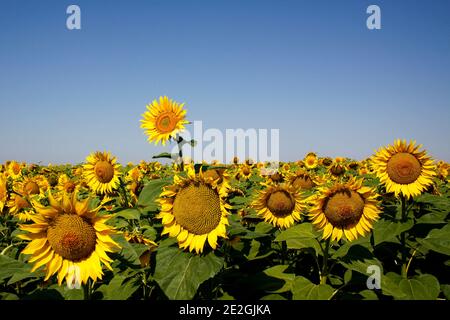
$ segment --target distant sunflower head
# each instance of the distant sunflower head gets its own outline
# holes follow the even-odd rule
[[[65,193],[71,194],[72,193],[79,189],[79,185],[77,184],[75,180],[71,179],[65,174],[61,174],[58,179],[58,183],[56,187],[60,192]]]
[[[95,152],[86,158],[86,163],[83,167],[83,175],[88,185],[93,191],[101,194],[110,193],[119,186],[120,171],[119,170],[120,166],[117,162],[116,158],[111,156],[110,153],[102,152]]]
[[[317,182],[311,174],[304,170],[299,170],[293,174],[290,174],[287,179],[289,184],[293,186],[296,190],[307,190],[313,188],[317,186]]]
[[[9,212],[14,215],[15,215],[27,209],[31,209],[31,205],[28,200],[24,197],[20,195],[15,193],[11,193],[9,201],[8,200],[7,205],[9,208]]]
[[[284,184],[277,184],[275,185],[268,185],[262,190],[258,192],[257,197],[252,203],[252,207],[256,210],[258,214],[262,216],[266,222],[268,222],[277,227],[284,228],[290,228],[296,221],[300,221],[301,217],[301,212],[304,210],[305,206],[301,196],[300,192],[290,185]]]
[[[336,157],[329,166],[328,169],[329,174],[330,174],[334,177],[339,177],[343,176],[346,173],[347,169],[347,165],[346,167],[344,158],[340,157]]]
[[[352,177],[347,183],[336,183],[331,187],[323,187],[319,188],[319,195],[315,198],[313,207],[310,211],[309,215],[314,225],[323,232],[324,239],[331,237],[332,240],[339,240],[344,236],[350,241],[357,239],[360,236],[364,236],[371,231],[374,222],[378,217],[380,212],[378,199],[376,199],[378,195],[374,191],[374,189],[362,186],[363,180],[356,180]]]
[[[17,162],[15,161],[10,161],[8,165],[8,169],[7,171],[10,177],[14,180],[19,179],[22,175],[22,170],[23,166]]]
[[[332,159],[328,157],[324,157],[326,158],[322,158],[319,160],[319,164],[320,164],[326,167],[330,166],[333,162],[333,159]]]
[[[13,188],[15,192],[16,192],[25,197],[33,196],[43,194],[44,185],[42,184],[42,180],[37,177],[25,177],[22,181],[18,182],[15,183]]]
[[[183,109],[184,103],[181,104],[165,96],[160,98],[159,101],[155,100],[149,105],[147,105],[147,111],[142,115],[144,119],[141,119],[141,128],[145,129],[146,134],[150,143],[154,142],[156,145],[160,142],[164,145],[171,138],[175,138],[177,133],[182,132],[185,124],[190,123],[185,118],[187,110]]]
[[[304,166],[308,169],[313,169],[317,167],[319,163],[316,153],[312,152],[311,152],[307,154],[303,162],[304,162]]]
[[[218,184],[220,184],[224,183],[228,191],[229,187],[229,182],[231,178],[229,173],[223,168],[212,168],[202,172],[203,176],[205,180],[209,180]]]
[[[59,286],[65,278],[68,285],[86,283],[90,277],[94,281],[101,279],[103,274],[101,263],[111,270],[110,264],[112,260],[108,257],[107,252],[113,252],[118,246],[109,236],[115,231],[105,223],[111,216],[98,214],[99,207],[95,209],[89,209],[89,199],[78,201],[76,192],[70,195],[65,194],[59,202],[49,193],[50,206],[45,206],[34,200],[33,205],[37,213],[31,216],[32,224],[24,224],[20,225],[21,230],[29,232],[18,236],[22,239],[31,241],[21,253],[31,255],[28,263],[34,263],[33,271],[44,265],[46,273],[45,281],[56,273]]]
[[[166,187],[158,201],[161,205],[161,212],[157,217],[161,219],[164,227],[162,235],[167,234],[171,237],[176,237],[180,248],[202,253],[206,240],[212,249],[216,249],[218,240],[218,237],[226,238],[226,225],[228,225],[228,211],[231,207],[224,200],[228,193],[224,184],[217,184],[217,180],[205,179],[201,170],[197,176],[193,170],[188,170],[188,178],[174,177],[174,184]]]
[[[432,178],[436,175],[435,166],[431,158],[427,155],[426,151],[420,151],[421,145],[416,146],[416,142],[412,140],[409,144],[404,140],[397,140],[394,144],[380,149],[373,157],[372,164],[377,176],[386,187],[386,191],[395,193],[396,196],[401,195],[407,198],[419,195],[429,186],[433,184]]]
[[[247,180],[251,177],[252,173],[252,167],[249,165],[245,163],[239,166],[239,170],[236,176],[237,179],[240,180]]]

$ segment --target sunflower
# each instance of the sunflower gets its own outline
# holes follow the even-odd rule
[[[228,190],[230,187],[229,180],[230,182],[230,176],[226,170],[222,168],[219,169],[211,168],[207,170],[202,172],[203,174],[203,178],[206,180],[210,180],[211,182],[215,182],[218,184],[224,184],[225,190]]]
[[[19,225],[21,229],[30,233],[18,235],[22,239],[32,241],[23,249],[22,254],[32,255],[28,262],[33,264],[32,272],[40,267],[45,265],[46,275],[44,282],[56,273],[59,286],[65,278],[69,287],[79,287],[82,283],[86,283],[90,277],[94,282],[98,279],[102,279],[103,273],[101,263],[112,271],[110,264],[111,260],[106,253],[120,247],[110,237],[114,230],[104,223],[111,217],[108,215],[98,216],[99,207],[89,210],[89,199],[78,201],[76,192],[70,195],[64,194],[62,200],[58,201],[49,193],[50,206],[46,207],[35,201],[33,203],[36,213],[31,219],[35,223]]]
[[[7,186],[7,180],[2,172],[1,174],[0,172],[0,215],[2,212],[4,207],[7,202],[8,193]]]
[[[328,172],[334,177],[340,177],[344,175],[347,170],[347,167],[345,163],[345,159],[341,157],[336,157],[332,162],[328,168]]]
[[[304,159],[304,166],[308,169],[313,169],[317,167],[319,162],[319,161],[315,152],[309,152]]]
[[[120,173],[119,171],[120,165],[116,163],[117,159],[115,157],[111,157],[110,153],[103,152],[95,152],[86,158],[87,163],[83,167],[83,175],[89,187],[95,192],[103,194],[110,193],[119,186],[120,180],[119,182]]]
[[[141,128],[145,129],[145,133],[147,134],[149,143],[154,142],[157,144],[161,141],[163,146],[170,138],[175,138],[176,134],[184,130],[184,125],[190,122],[185,120],[186,110],[183,109],[184,103],[180,104],[177,102],[170,99],[166,96],[159,98],[159,103],[156,99],[149,105],[147,105],[147,111],[142,115],[144,119],[141,119]]]
[[[432,178],[436,175],[435,167],[431,158],[427,155],[426,151],[419,151],[421,145],[416,146],[416,141],[411,141],[408,145],[406,141],[396,140],[393,146],[389,145],[388,147],[382,148],[372,157],[372,164],[377,176],[386,187],[386,192],[394,192],[396,196],[401,195],[407,198],[419,195],[429,186],[433,184]]]
[[[73,180],[69,178],[66,174],[62,174],[58,179],[58,184],[56,187],[56,189],[62,193],[66,193],[69,194],[79,189],[79,185]]]
[[[344,234],[348,241],[356,240],[359,236],[364,236],[371,231],[374,222],[379,216],[380,211],[376,193],[373,188],[362,186],[363,179],[358,180],[351,178],[345,183],[336,182],[332,187],[322,187],[318,189],[320,193],[314,200],[313,208],[310,211],[309,216],[314,224],[318,229],[323,231],[323,239],[330,238],[339,241]]]
[[[22,210],[31,209],[31,205],[28,200],[20,195],[15,193],[11,193],[9,201],[8,200],[7,205],[9,208],[9,212],[13,215],[15,215],[21,212]]]
[[[247,164],[242,164],[241,166],[240,164],[239,170],[236,176],[237,179],[240,180],[247,180],[251,177],[252,173],[252,167]]]
[[[43,187],[42,182],[40,179],[33,177],[24,177],[23,181],[17,182],[15,183],[13,188],[15,192],[25,197],[33,196],[35,195],[39,195],[43,196]]]
[[[258,191],[257,198],[253,201],[251,206],[257,211],[257,213],[263,217],[265,221],[270,223],[277,227],[284,228],[288,228],[301,219],[301,212],[305,207],[300,192],[293,187],[287,184],[278,184],[276,185],[267,185],[264,190]]]
[[[226,238],[226,225],[228,225],[228,210],[232,207],[224,201],[227,191],[224,184],[218,184],[217,180],[205,179],[201,170],[197,176],[194,170],[189,169],[187,172],[187,178],[174,177],[174,184],[170,186],[165,187],[158,200],[161,205],[161,211],[157,218],[162,219],[162,223],[164,227],[162,235],[167,234],[171,237],[176,237],[180,248],[201,253],[207,240],[212,249],[216,249],[217,245],[218,237]]]
[[[18,163],[15,161],[11,161],[8,166],[8,170],[7,171],[10,177],[14,180],[15,180],[21,177],[22,175],[22,166]]]
[[[299,169],[301,170],[299,170],[292,174],[292,173],[288,175],[287,182],[291,185],[297,190],[307,190],[316,187],[319,183],[313,175],[304,170]]]

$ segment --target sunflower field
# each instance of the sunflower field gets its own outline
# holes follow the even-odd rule
[[[156,160],[123,164],[110,152],[92,152],[82,164],[45,166],[8,160],[0,168],[0,299],[177,300],[394,300],[448,300],[450,296],[450,226],[448,217],[450,205],[449,163],[432,159],[424,149],[413,141],[397,140],[391,145],[383,146],[370,157],[361,161],[341,157],[331,158],[311,152],[294,162],[280,162],[276,170],[264,163],[235,157],[232,163],[194,163],[183,158],[180,148],[180,161],[164,164]],[[150,143],[183,143],[181,135],[188,123],[183,105],[162,96],[150,104],[140,120]]]

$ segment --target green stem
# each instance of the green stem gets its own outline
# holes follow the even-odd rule
[[[125,187],[124,180],[123,182],[122,178],[119,178],[119,182],[120,187],[119,187],[121,192],[124,204],[124,205],[127,209],[129,207],[129,203],[127,193]]]
[[[83,285],[83,290],[84,300],[90,300],[91,298],[91,291],[90,293],[91,287],[91,279],[87,279],[89,280],[84,284]]]
[[[182,137],[177,135],[176,138],[176,140],[179,152],[179,156],[180,162],[179,167],[180,165],[180,171],[183,172],[184,170],[183,154],[182,149],[182,145],[183,139]]]
[[[328,262],[329,254],[330,242],[331,238],[328,238],[325,243],[325,248],[323,251],[323,257],[324,255],[322,269],[320,277],[320,284],[326,284],[328,276]]]
[[[281,250],[282,257],[282,264],[284,265],[287,258],[287,246],[286,241],[282,241],[282,249],[281,247],[282,251]]]
[[[401,256],[402,274],[405,278],[406,276],[406,265],[407,257],[406,238],[406,231],[405,231],[400,234],[401,240]],[[402,223],[406,222],[407,218],[406,199],[402,194],[401,197],[401,221]]]

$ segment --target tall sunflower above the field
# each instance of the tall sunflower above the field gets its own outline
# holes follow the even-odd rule
[[[197,175],[191,166],[187,168],[187,178],[182,178],[177,175],[174,176],[174,184],[166,187],[158,200],[161,205],[161,211],[156,218],[162,219],[162,223],[164,227],[162,235],[167,234],[171,237],[176,237],[180,248],[202,253],[206,240],[212,249],[216,249],[218,240],[218,237],[226,238],[226,225],[228,225],[228,210],[232,207],[224,201],[227,195],[226,184],[218,184],[218,180],[205,179],[201,170]]]
[[[89,186],[93,191],[101,194],[110,193],[119,186],[120,182],[119,178],[120,176],[119,165],[116,158],[111,156],[110,153],[102,152],[96,152],[89,155],[86,159],[87,163],[83,167],[83,176]]]
[[[427,154],[425,150],[420,151],[422,145],[416,145],[415,140],[407,144],[406,140],[396,140],[393,146],[390,145],[386,147],[380,148],[378,152],[372,157],[372,164],[377,176],[386,187],[386,191],[395,193],[396,196],[401,195],[407,198],[419,195],[429,186],[433,184],[432,178],[436,175],[435,167],[432,160]]]
[[[266,222],[268,222],[277,227],[284,228],[290,228],[296,221],[300,221],[301,217],[301,213],[305,208],[302,198],[301,193],[292,186],[285,184],[276,184],[274,185],[266,185],[265,189],[259,191],[256,199],[252,203],[252,207],[256,210],[258,214],[262,216]]]
[[[160,142],[164,145],[172,138],[176,138],[176,135],[184,130],[184,125],[190,122],[186,120],[185,121],[186,111],[187,110],[183,109],[184,103],[179,104],[179,103],[165,96],[159,98],[159,102],[155,100],[147,106],[147,111],[142,115],[143,119],[141,119],[141,128],[145,129],[146,134],[150,143],[154,142],[156,145]]]
[[[316,227],[323,232],[323,239],[339,240],[344,236],[350,241],[357,239],[360,236],[364,236],[372,230],[373,222],[378,219],[380,213],[378,196],[372,188],[362,186],[363,179],[358,180],[351,178],[348,182],[344,183],[336,182],[332,187],[319,187],[320,194],[314,199],[313,207],[310,211],[309,216]]]
[[[31,217],[33,224],[21,224],[20,228],[29,233],[18,235],[22,239],[31,241],[21,253],[31,255],[28,263],[34,263],[32,271],[37,270],[40,266],[45,266],[46,275],[45,282],[53,275],[57,273],[58,285],[62,283],[65,277],[68,287],[78,287],[90,278],[94,281],[102,278],[102,263],[111,270],[110,262],[112,262],[107,253],[112,252],[119,247],[110,237],[114,230],[104,223],[111,217],[108,215],[98,216],[99,207],[93,209],[89,209],[89,199],[78,201],[76,192],[70,195],[64,194],[61,201],[55,200],[50,192],[48,196],[50,206],[44,206],[38,202],[32,202],[37,213]]]

